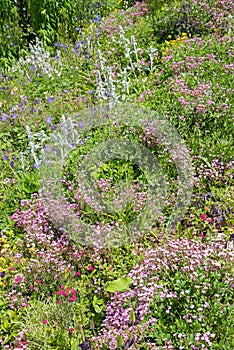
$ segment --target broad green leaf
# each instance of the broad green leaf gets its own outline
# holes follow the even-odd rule
[[[130,284],[132,283],[132,279],[128,277],[124,277],[113,281],[109,283],[106,289],[106,291],[114,293],[114,292],[119,291],[124,291],[128,289]]]

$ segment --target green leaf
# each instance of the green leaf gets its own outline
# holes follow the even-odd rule
[[[111,282],[110,282],[105,290],[109,292],[113,293],[117,291],[124,291],[128,289],[130,284],[131,284],[133,280],[131,278],[127,277],[123,277],[123,278],[118,279]]]
[[[102,310],[101,309],[96,303],[94,306],[95,313],[96,312],[97,313],[101,313]]]

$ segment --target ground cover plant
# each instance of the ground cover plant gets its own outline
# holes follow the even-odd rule
[[[233,268],[234,257],[233,115],[233,3],[227,0],[181,1],[98,1],[65,2],[37,1],[15,2],[2,0],[1,20],[0,152],[1,179],[0,184],[0,348],[5,349],[47,350],[102,349],[234,349],[233,310],[234,283]],[[189,149],[189,163],[181,163],[186,185],[191,191],[188,198],[184,198],[177,212],[175,221],[171,219],[182,185],[176,160],[187,159]],[[183,141],[175,153],[170,151],[177,131]],[[69,226],[76,220],[83,223],[77,237]],[[149,196],[153,180],[157,183],[156,192],[161,201]],[[157,169],[149,165],[147,151],[157,158]],[[53,166],[53,161],[58,155],[64,158],[63,168]],[[157,124],[164,119],[176,133],[172,133]],[[126,157],[117,157],[122,145],[127,146]],[[90,164],[82,182],[83,164]],[[120,117],[124,109],[127,116],[122,123]],[[131,236],[125,231],[121,227],[131,227]],[[56,200],[63,203],[59,213]],[[42,181],[43,176],[50,177],[51,182]],[[84,244],[83,234],[91,239]],[[156,209],[160,212],[157,216],[150,216]],[[117,244],[120,235],[125,244]],[[142,117],[152,115],[150,121]],[[139,114],[142,120],[133,119]],[[64,155],[69,146],[69,155]],[[34,16],[39,11],[41,17]]]

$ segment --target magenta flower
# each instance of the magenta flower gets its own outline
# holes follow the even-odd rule
[[[43,320],[42,323],[42,324],[46,325],[44,324],[47,324],[47,320]]]
[[[32,291],[34,290],[34,286],[32,284],[30,287],[31,292]]]
[[[203,221],[206,221],[207,219],[206,215],[205,214],[201,214],[201,216],[200,216]]]
[[[72,295],[72,296],[69,300],[69,302],[75,302],[76,300],[76,295]]]
[[[80,276],[82,274],[80,272],[76,272],[76,276]]]
[[[14,280],[15,283],[18,283],[22,280],[18,277],[16,277]]]
[[[88,269],[91,271],[95,270],[94,269],[94,267],[90,265],[89,267],[88,265]]]
[[[67,296],[68,296],[68,292],[66,292],[62,290],[60,290],[60,295]]]

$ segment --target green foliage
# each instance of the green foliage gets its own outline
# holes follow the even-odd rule
[[[121,291],[119,292],[125,291],[129,287],[132,282],[132,279],[127,277],[123,277],[114,281],[110,282],[106,288],[106,291],[113,293],[117,291]]]

